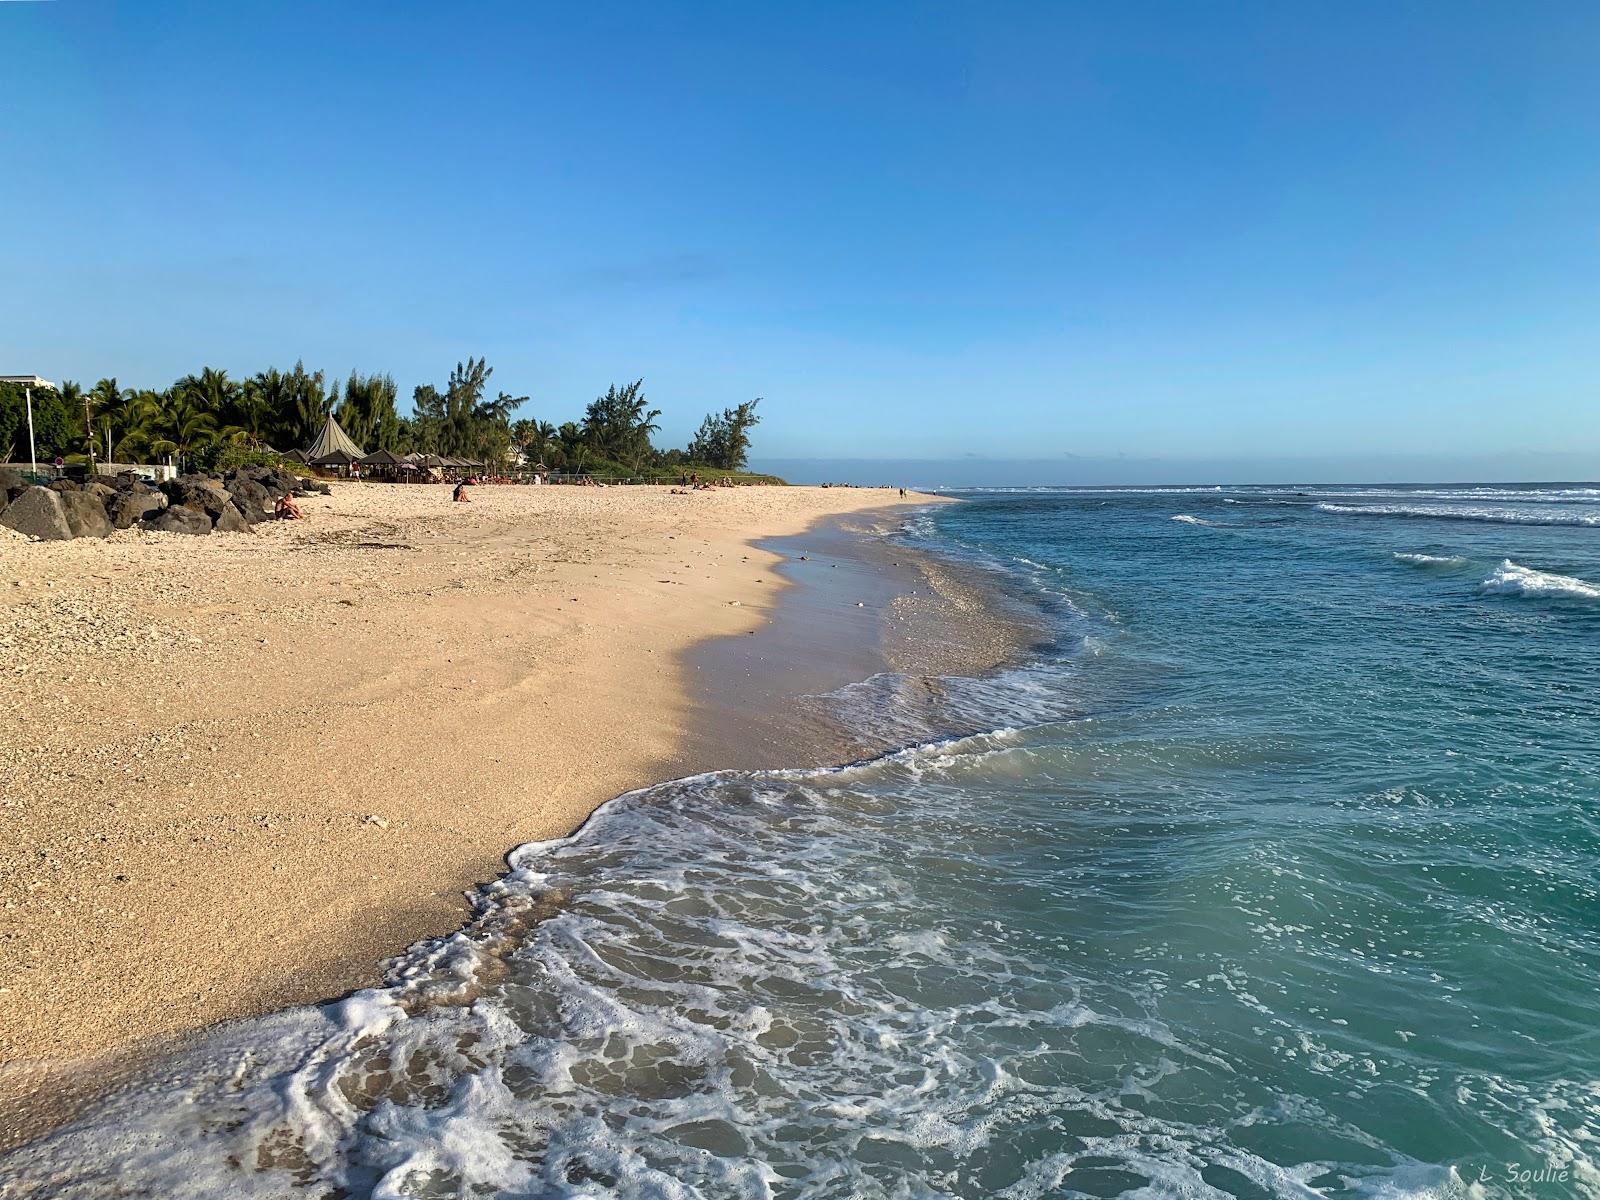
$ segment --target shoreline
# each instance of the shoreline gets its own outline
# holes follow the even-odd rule
[[[848,514],[949,502],[856,489],[743,489],[673,498],[663,489],[482,489],[482,508],[419,512],[396,525],[382,485],[357,485],[314,508],[305,528],[272,526],[259,542],[122,536],[63,555],[92,570],[95,551],[134,561],[107,565],[174,609],[235,582],[250,595],[283,579],[243,579],[266,565],[252,560],[311,552],[316,561],[297,581],[327,595],[310,604],[310,631],[288,622],[299,662],[271,656],[275,637],[235,621],[225,637],[200,638],[201,663],[244,702],[233,716],[205,723],[206,752],[191,731],[147,720],[144,742],[76,783],[78,827],[48,822],[48,844],[11,827],[4,848],[5,959],[32,949],[36,965],[8,973],[9,1026],[0,1043],[0,1103],[14,1116],[0,1122],[0,1148],[30,1140],[183,1039],[232,1019],[325,1000],[377,982],[385,962],[419,940],[455,931],[471,914],[462,893],[502,873],[511,848],[572,833],[606,800],[665,778],[743,765],[704,690],[692,685],[693,657],[707,646],[758,642],[804,585],[782,577],[771,539],[805,537]],[[251,793],[160,829],[146,812],[143,847],[122,847],[166,891],[95,930],[107,871],[51,872],[57,908],[41,909],[27,885],[60,846],[107,841],[92,817],[129,809],[119,786],[131,778],[147,794],[181,787],[172,806],[187,815],[200,794],[239,788]],[[325,689],[331,667],[341,703],[293,704],[292,715],[322,717],[320,737],[277,727],[263,696],[302,682]],[[334,648],[344,610],[380,609],[357,638],[362,652],[381,646],[423,660],[422,682]],[[362,596],[360,582],[328,575],[396,557],[402,544],[424,557],[388,573],[382,598]],[[40,782],[25,749],[2,766],[7,820]],[[781,737],[785,765],[825,765],[853,754]],[[117,669],[101,663],[86,682],[69,673],[44,694],[103,693]],[[428,787],[417,757],[449,754],[467,783]],[[781,687],[764,698],[745,698],[778,727],[795,699]],[[68,566],[29,546],[32,554],[0,556],[16,593],[21,564]],[[505,678],[505,660],[536,648],[564,650],[564,661],[523,662]],[[41,577],[57,608],[94,591]],[[565,537],[522,525],[529,515],[572,518]],[[238,696],[240,650],[269,660],[251,672],[247,696]],[[913,551],[894,551],[897,595],[916,571]],[[518,717],[536,743],[482,732]],[[220,684],[211,676],[183,700],[204,710]],[[394,621],[396,604],[416,605],[431,620]],[[339,773],[338,759],[357,742],[370,753]],[[428,705],[395,704],[394,690],[414,687]],[[247,875],[218,886],[216,858]],[[54,955],[40,964],[39,942],[66,932]],[[410,762],[376,769],[374,746]],[[331,797],[316,781],[315,766],[334,771]],[[312,763],[286,768],[282,759],[310,748]],[[315,862],[282,880],[296,852]],[[261,788],[275,749],[281,779]],[[244,826],[244,846],[216,826]],[[871,536],[859,529],[841,535],[864,547]],[[134,883],[132,871],[113,871],[116,887]],[[47,747],[66,750],[59,723]],[[469,537],[449,535],[470,516]],[[210,864],[210,880],[184,868]],[[15,595],[0,619],[18,617]]]

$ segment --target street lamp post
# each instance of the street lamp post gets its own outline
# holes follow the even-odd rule
[[[24,387],[29,435],[31,470],[36,477],[38,472],[31,399],[31,392],[34,387],[47,388],[53,390],[59,390],[54,383],[36,375],[0,375],[0,383],[20,384]]]

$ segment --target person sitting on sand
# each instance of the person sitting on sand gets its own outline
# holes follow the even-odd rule
[[[275,518],[282,520],[298,520],[303,519],[303,514],[290,494],[285,494],[277,499],[274,509]]]
[[[470,502],[466,489],[468,484],[464,481],[456,484],[452,495],[453,502]]]

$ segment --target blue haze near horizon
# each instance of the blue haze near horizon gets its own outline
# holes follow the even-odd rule
[[[0,4],[0,128],[15,175],[0,201],[0,271],[17,285],[0,293],[0,370],[158,387],[206,363],[242,376],[269,365],[391,371],[405,396],[469,355],[486,355],[505,389],[533,397],[524,415],[569,420],[610,381],[644,376],[668,444],[682,444],[705,411],[764,395],[759,461],[810,460],[818,477],[844,477],[849,459],[1074,463],[1040,482],[1307,479],[1579,478],[1600,475],[1600,315],[1599,10],[1587,5],[1075,5],[549,6],[207,5],[156,3]]]

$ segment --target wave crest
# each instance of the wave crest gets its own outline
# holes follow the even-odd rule
[[[1568,511],[1527,511],[1508,508],[1427,506],[1415,505],[1340,504],[1323,502],[1315,505],[1317,511],[1337,515],[1364,516],[1384,516],[1423,519],[1453,520],[1499,524],[1595,527],[1600,525],[1600,514]]]
[[[1411,553],[1395,552],[1392,556],[1396,561],[1428,569],[1449,570],[1457,569],[1470,565],[1470,560],[1462,555],[1433,555],[1422,553]]]
[[[1485,592],[1533,597],[1591,601],[1600,601],[1600,587],[1581,579],[1538,570],[1520,565],[1507,558],[1480,586]]]

